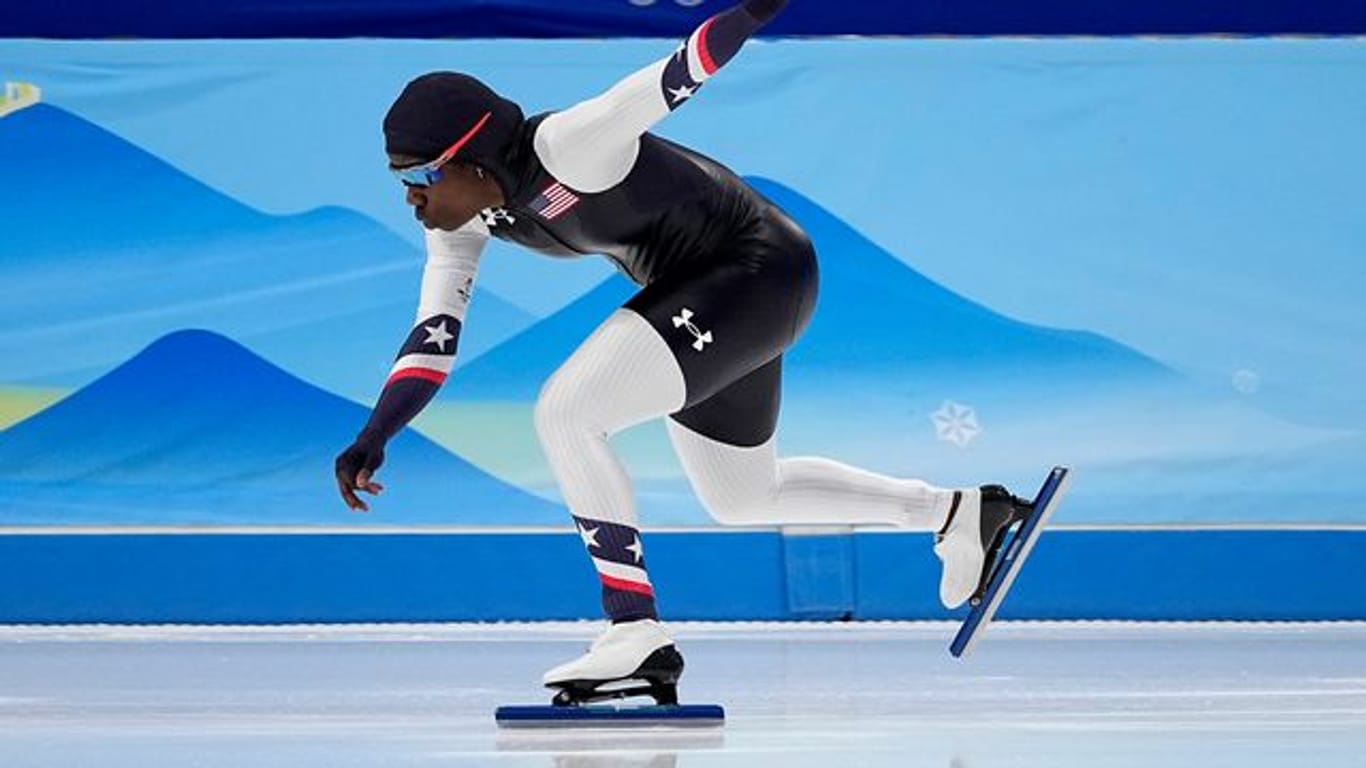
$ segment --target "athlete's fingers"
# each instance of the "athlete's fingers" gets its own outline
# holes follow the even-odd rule
[[[362,469],[357,474],[355,484],[357,488],[371,494],[376,495],[380,494],[383,490],[383,486],[379,483],[372,480],[372,474],[370,470]]]
[[[356,511],[369,512],[368,507],[363,500],[358,497],[355,492],[355,487],[343,472],[338,472],[336,476],[338,484],[339,491],[344,501],[351,510]]]

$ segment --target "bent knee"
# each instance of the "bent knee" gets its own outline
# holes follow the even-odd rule
[[[566,432],[591,432],[591,402],[584,388],[571,371],[561,368],[543,386],[535,404],[533,415],[534,423],[538,434],[543,441]]]

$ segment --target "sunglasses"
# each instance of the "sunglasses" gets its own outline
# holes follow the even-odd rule
[[[452,160],[458,151],[481,130],[491,116],[491,112],[486,112],[474,126],[435,159],[421,164],[390,169],[402,183],[409,186],[426,187],[436,183],[444,177],[443,167]]]

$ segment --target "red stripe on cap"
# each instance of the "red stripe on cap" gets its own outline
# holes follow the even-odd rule
[[[386,386],[403,379],[416,378],[432,382],[438,385],[443,384],[448,375],[440,371],[429,369],[413,367],[402,369],[392,374],[386,382]]]
[[[715,18],[715,16],[707,20],[699,29],[697,33],[697,53],[701,64],[706,75],[710,76],[716,72],[718,68],[710,54],[707,40],[708,32]]]
[[[600,573],[600,578],[603,584],[614,589],[632,592],[654,598],[654,593],[652,587],[648,584],[641,583],[619,579]]]
[[[434,163],[437,164],[443,164],[448,161],[467,143],[480,131],[491,117],[491,111],[487,111],[482,117],[474,126],[441,154]]]

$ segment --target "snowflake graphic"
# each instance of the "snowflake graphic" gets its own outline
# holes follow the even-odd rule
[[[1239,392],[1245,395],[1251,395],[1256,393],[1260,389],[1261,379],[1259,375],[1254,371],[1247,369],[1240,369],[1233,374],[1232,381],[1234,388]]]
[[[947,399],[937,411],[930,416],[934,424],[938,439],[953,443],[960,447],[965,447],[983,431],[973,408]]]

